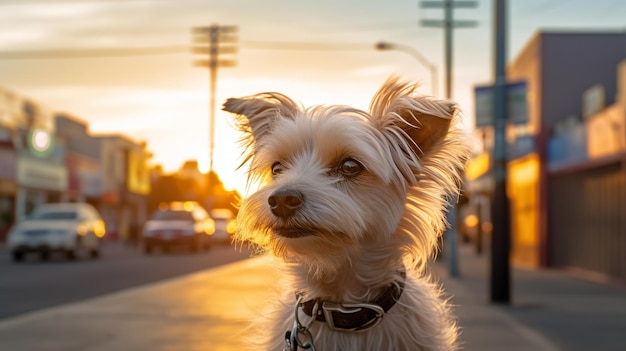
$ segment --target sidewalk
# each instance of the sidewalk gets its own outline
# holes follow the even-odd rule
[[[571,277],[562,271],[546,269],[535,270],[518,268],[512,268],[511,284],[511,293],[512,301],[510,305],[489,304],[489,254],[488,250],[478,257],[471,246],[459,246],[459,278],[450,278],[447,273],[447,263],[445,258],[435,263],[433,269],[444,284],[447,292],[453,295],[453,302],[458,306],[456,310],[464,331],[461,337],[466,346],[465,350],[548,350],[581,351],[596,350],[611,351],[626,350],[626,287],[596,283]]]
[[[23,351],[113,351],[122,350],[179,351],[238,350],[245,349],[242,338],[246,333],[247,320],[254,317],[260,302],[272,296],[272,281],[276,279],[275,273],[268,270],[263,258],[252,258],[238,263],[90,300],[40,311],[0,321],[0,350]],[[626,290],[620,287],[591,283],[570,278],[559,272],[547,271],[513,270],[513,302],[511,306],[490,305],[487,300],[487,255],[478,257],[467,247],[459,247],[460,278],[447,278],[444,261],[436,262],[432,268],[444,284],[447,292],[452,295],[463,332],[461,338],[465,350],[530,350],[534,351],[565,350],[623,350],[626,343]]]
[[[541,333],[520,322],[504,311],[501,307],[489,304],[487,296],[487,281],[474,270],[482,267],[476,263],[482,261],[468,259],[466,250],[461,250],[459,254],[460,273],[458,278],[449,278],[445,260],[439,261],[433,266],[433,271],[444,285],[446,293],[452,296],[452,303],[456,306],[455,311],[462,329],[460,338],[460,342],[463,350],[469,350],[546,351],[556,351],[561,349]],[[481,289],[483,284],[486,289]]]

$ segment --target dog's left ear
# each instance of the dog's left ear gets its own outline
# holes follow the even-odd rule
[[[458,113],[458,108],[455,103],[444,100],[438,100],[432,97],[422,96],[417,96],[413,93],[418,86],[398,82],[397,78],[390,78],[375,95],[370,106],[370,111],[373,116],[377,116],[381,124],[380,127],[384,128],[390,124],[400,128],[411,140],[412,147],[418,155],[426,154],[440,141],[444,139],[450,128],[453,119]]]
[[[237,121],[240,130],[251,135],[255,140],[259,140],[270,132],[275,122],[279,118],[286,118],[293,119],[298,111],[298,107],[295,102],[286,96],[279,93],[269,92],[241,98],[233,98],[227,99],[223,106],[223,110],[241,116]]]

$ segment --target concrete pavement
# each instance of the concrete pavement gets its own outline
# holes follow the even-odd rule
[[[245,349],[242,339],[246,334],[247,320],[254,317],[259,302],[271,297],[275,273],[267,269],[264,258],[252,258],[233,264],[85,301],[44,310],[0,321],[0,350],[31,351],[93,351],[124,350],[177,351],[238,350]],[[490,305],[487,300],[487,255],[477,257],[467,246],[459,249],[460,278],[447,278],[444,260],[433,264],[433,271],[443,282],[448,293],[452,296],[463,332],[461,338],[465,350],[586,350],[624,350],[626,343],[626,289],[614,285],[592,283],[571,278],[560,272],[541,270],[514,270],[513,304],[509,306]]]
[[[102,297],[40,311],[0,321],[0,350],[15,351],[122,351],[130,350],[179,351],[237,350],[244,347],[242,340],[248,319],[253,316],[255,301],[262,301],[265,294],[269,295],[270,291],[265,285],[269,275],[261,267],[261,259],[248,259],[238,263],[116,293]]]
[[[487,251],[478,257],[470,246],[459,247],[460,276],[456,278],[447,277],[445,260],[438,261],[434,266],[434,270],[441,278],[448,292],[455,296],[453,300],[458,306],[457,311],[464,329],[467,342],[467,350],[518,350],[501,336],[512,332],[528,341],[532,341],[534,346],[529,348],[519,348],[519,350],[545,350],[586,351],[590,350],[621,351],[626,350],[626,286],[608,282],[600,283],[581,279],[581,275],[573,275],[566,271],[547,269],[532,269],[516,268],[512,270],[511,305],[493,305],[488,302],[489,292],[489,257]],[[480,328],[482,313],[489,315],[488,323],[503,323],[492,328],[486,327]]]

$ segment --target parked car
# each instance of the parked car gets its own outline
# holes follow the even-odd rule
[[[232,236],[236,229],[236,220],[234,215],[230,209],[224,208],[218,208],[211,210],[210,215],[213,220],[215,224],[215,232],[211,238],[213,243],[218,244],[227,245],[232,242]]]
[[[76,259],[80,253],[85,252],[93,258],[99,257],[101,240],[105,235],[106,231],[104,222],[98,212],[92,205],[85,203],[53,203],[40,205],[28,216],[24,220],[20,221],[9,231],[7,244],[14,261],[22,261],[25,255],[30,252],[38,252],[44,260],[49,258],[51,252],[62,252],[70,259]]]
[[[203,207],[196,202],[189,201],[185,202],[173,202],[161,204],[158,209],[145,224],[142,231],[142,241],[145,254],[151,254],[156,247],[161,248],[164,252],[175,246],[184,246],[188,248],[192,251],[197,251],[203,249],[209,249],[211,244],[210,236],[214,234],[215,230],[214,222]]]

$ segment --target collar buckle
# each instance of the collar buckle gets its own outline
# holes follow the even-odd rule
[[[322,310],[324,314],[326,323],[331,330],[340,331],[362,331],[378,325],[380,323],[385,312],[383,308],[375,304],[363,303],[341,304],[325,301],[322,304]],[[353,315],[363,321],[359,326],[341,326],[344,325],[350,325],[349,321]]]

